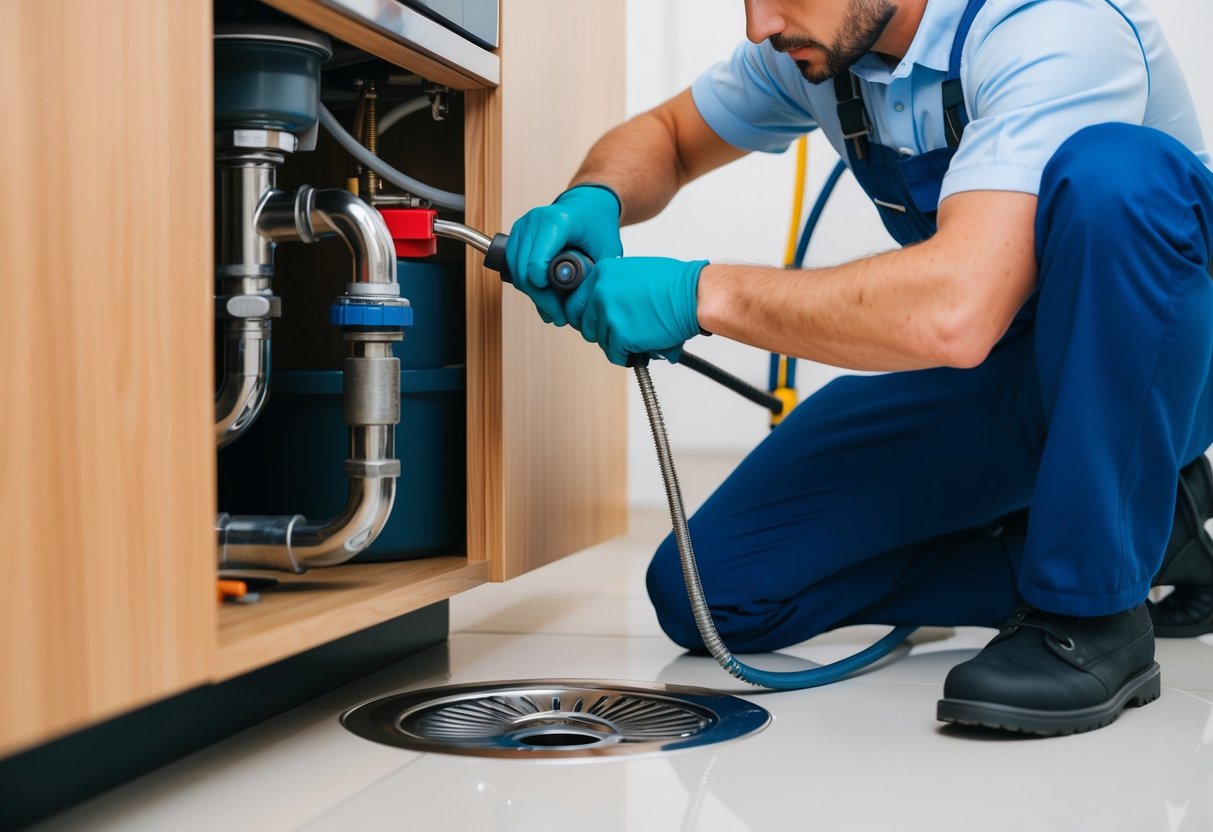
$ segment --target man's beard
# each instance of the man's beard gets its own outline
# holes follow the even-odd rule
[[[797,60],[796,64],[807,81],[819,84],[845,73],[858,61],[871,51],[896,13],[896,7],[888,0],[850,0],[846,18],[834,42],[829,47],[807,38],[797,38],[775,35],[769,39],[775,51],[783,53],[806,47],[813,47],[825,52],[825,66],[815,70],[807,60]]]

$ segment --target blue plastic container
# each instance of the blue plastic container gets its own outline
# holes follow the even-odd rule
[[[412,261],[400,260],[397,264],[397,276],[402,296],[408,298],[415,312],[413,325],[406,330],[404,342],[396,345],[396,353],[404,369],[429,369],[464,363],[465,352],[465,285],[462,265],[427,261]]]

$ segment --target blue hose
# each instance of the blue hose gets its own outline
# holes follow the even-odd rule
[[[869,666],[887,656],[908,638],[918,628],[911,626],[900,626],[866,649],[836,662],[802,671],[767,671],[743,663],[731,655],[731,665],[724,668],[734,677],[750,684],[775,690],[798,690],[827,685],[840,681]]]
[[[817,198],[806,222],[798,243],[794,263],[794,268],[802,268],[810,242],[827,204],[843,174],[848,170],[847,165],[841,159],[833,169]]]

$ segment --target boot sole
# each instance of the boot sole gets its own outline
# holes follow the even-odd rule
[[[1141,707],[1159,698],[1161,691],[1160,667],[1155,661],[1146,669],[1128,680],[1113,697],[1101,704],[1081,709],[1058,711],[1032,709],[968,700],[943,699],[938,702],[937,719],[942,722],[1043,736],[1055,736],[1086,732],[1106,726],[1113,722],[1126,706]]]

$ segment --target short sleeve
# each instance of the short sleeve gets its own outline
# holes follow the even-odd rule
[[[815,128],[815,121],[804,105],[793,98],[787,91],[786,83],[804,83],[791,60],[775,51],[766,41],[759,45],[744,42],[730,58],[715,65],[696,80],[692,87],[692,95],[697,108],[711,129],[728,143],[742,150],[772,152],[782,152],[797,138]],[[789,69],[796,75],[794,80],[789,78]]]
[[[1044,167],[1065,140],[1087,126],[1112,122],[1143,124],[1149,92],[1149,74],[1141,43],[1133,26],[1107,0],[1040,0],[1022,7],[993,26],[980,43],[971,43],[962,73],[971,120],[944,179],[941,199],[961,191],[1000,190],[1038,194]]]

